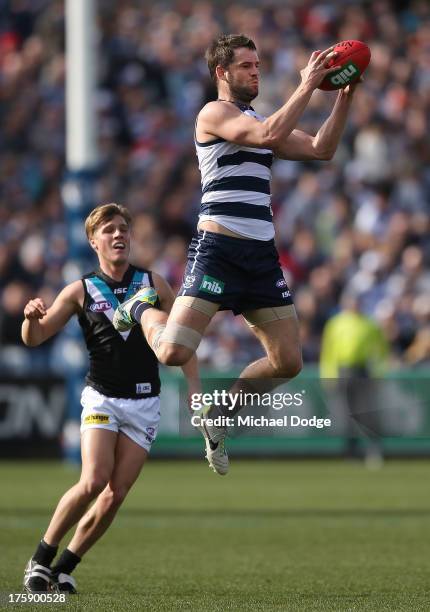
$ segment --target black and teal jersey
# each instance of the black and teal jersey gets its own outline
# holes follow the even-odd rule
[[[82,277],[85,293],[83,309],[78,319],[83,332],[89,355],[89,370],[86,377],[87,384],[108,397],[127,398],[142,398],[160,395],[160,383],[157,358],[146,341],[140,326],[136,325],[126,332],[118,332],[112,324],[114,312],[119,303],[130,297],[143,286],[153,286],[152,273],[146,270],[130,265],[121,281],[117,282],[105,274],[100,268]]]

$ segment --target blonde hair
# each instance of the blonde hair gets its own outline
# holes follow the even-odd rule
[[[108,204],[100,205],[93,209],[86,219],[85,222],[85,229],[88,239],[92,238],[95,232],[100,225],[109,221],[117,215],[119,215],[124,218],[128,226],[131,226],[132,218],[130,213],[126,207],[114,203],[110,203]]]

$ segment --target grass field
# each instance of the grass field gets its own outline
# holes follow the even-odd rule
[[[224,478],[212,474],[203,462],[155,462],[149,463],[109,532],[85,558],[75,572],[81,594],[62,605],[14,605],[5,603],[4,594],[20,591],[23,568],[45,528],[51,511],[59,496],[77,477],[76,470],[57,464],[0,463],[1,498],[0,579],[4,610],[23,609],[142,611],[307,611],[417,611],[430,609],[430,556],[428,542],[430,531],[429,461],[391,461],[377,472],[369,472],[361,464],[332,461],[261,461],[233,461],[231,475]]]

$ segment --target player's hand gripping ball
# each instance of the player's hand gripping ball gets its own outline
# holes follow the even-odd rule
[[[327,90],[335,90],[343,88],[359,79],[367,67],[370,61],[371,55],[369,47],[363,42],[356,40],[346,40],[338,43],[332,50],[338,54],[327,63],[327,67],[339,67],[339,71],[334,71],[324,78],[318,89]]]

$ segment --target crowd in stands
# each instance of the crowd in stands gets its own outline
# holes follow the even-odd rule
[[[337,312],[343,290],[358,292],[362,309],[379,323],[389,339],[393,365],[415,365],[430,363],[430,138],[430,5],[427,0],[404,1],[266,0],[258,2],[187,0],[152,2],[105,0],[97,3],[99,53],[97,107],[99,122],[100,169],[96,204],[114,201],[126,205],[135,217],[135,260],[162,273],[176,289],[180,285],[188,243],[195,231],[201,193],[193,139],[194,118],[203,104],[216,96],[204,59],[204,50],[219,32],[244,33],[256,41],[261,61],[261,92],[254,106],[261,113],[268,116],[290,96],[299,82],[299,73],[313,50],[326,48],[338,40],[359,39],[370,45],[373,56],[363,83],[358,86],[350,118],[337,153],[331,161],[307,163],[276,161],[273,167],[273,207],[281,264],[294,297],[300,320],[305,363],[318,361],[323,324]],[[23,307],[29,296],[40,295],[49,304],[64,284],[63,268],[68,256],[61,186],[65,168],[65,2],[58,0],[0,0],[0,337],[2,368],[24,366],[29,352],[19,343]],[[198,353],[204,364],[222,369],[238,366],[261,354],[260,347],[240,318],[227,313],[217,315]],[[314,134],[330,112],[337,93],[316,91],[298,126]],[[40,367],[48,368],[56,347],[54,340],[36,354]]]

